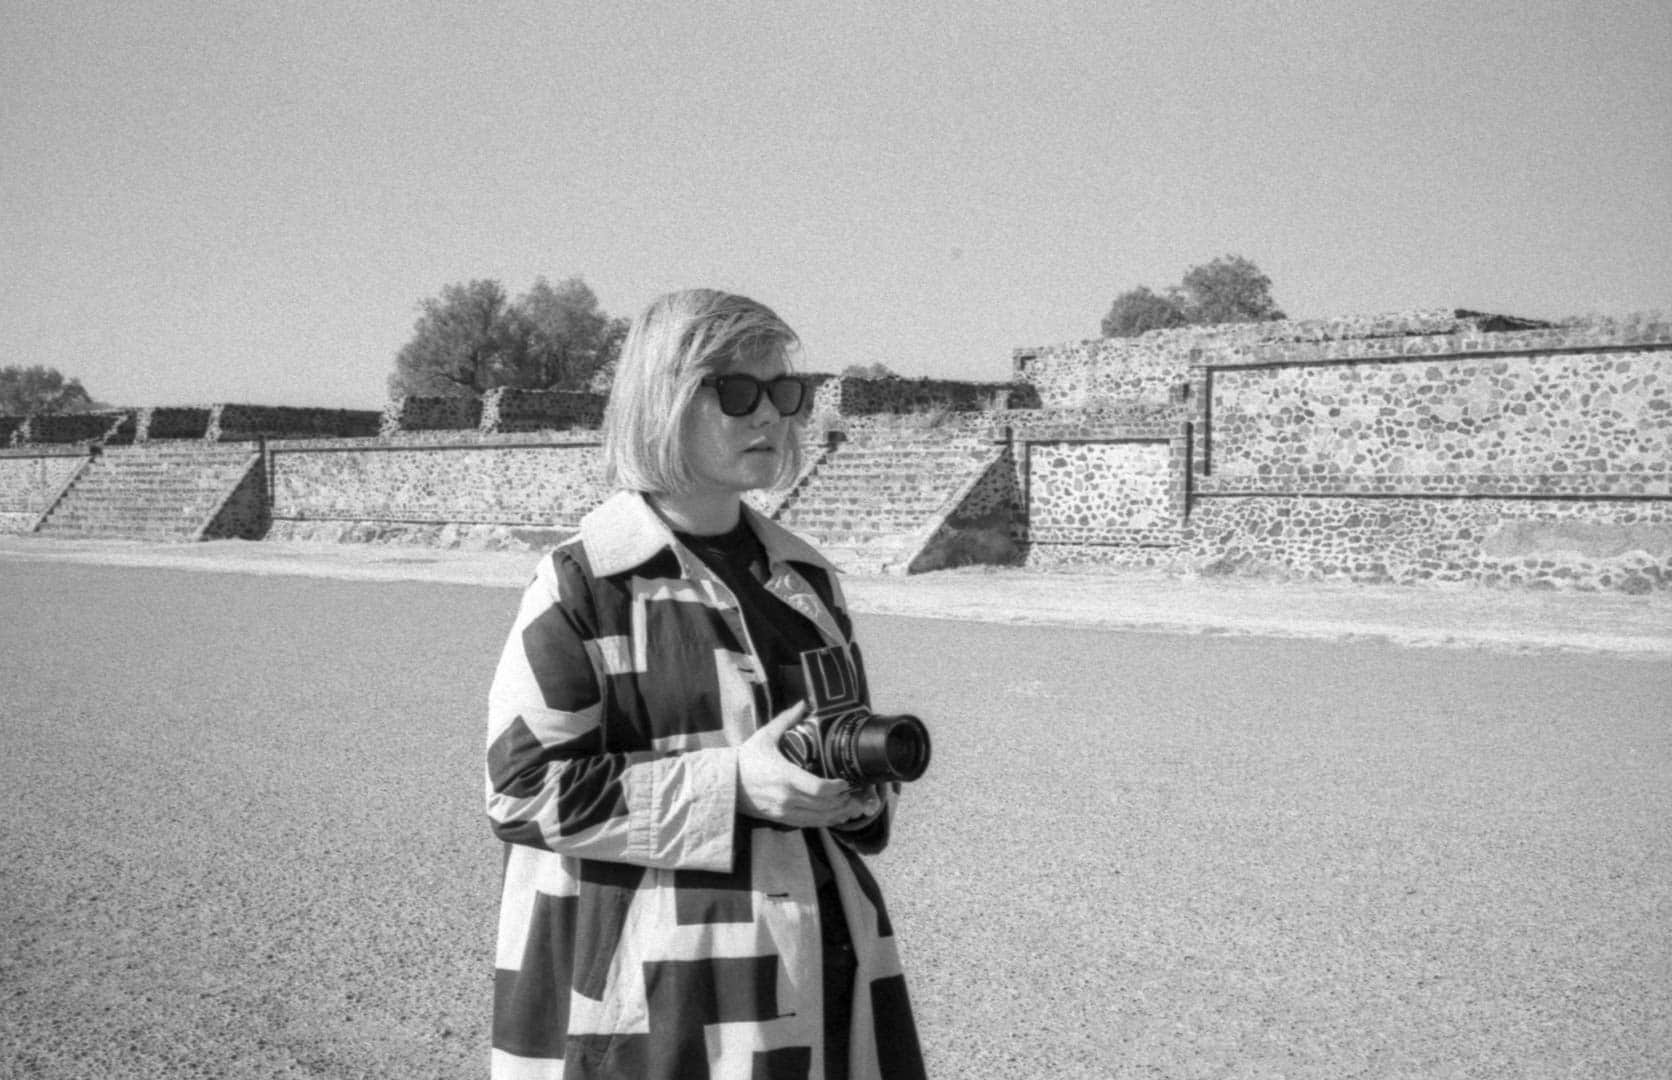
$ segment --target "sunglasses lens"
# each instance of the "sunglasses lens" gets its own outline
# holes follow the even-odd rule
[[[800,380],[790,376],[783,376],[768,384],[770,397],[777,411],[783,416],[793,416],[799,412],[803,403],[805,387]]]
[[[759,401],[762,386],[757,381],[747,376],[724,376],[717,380],[716,388],[722,412],[729,416],[738,417],[746,416],[753,412]]]

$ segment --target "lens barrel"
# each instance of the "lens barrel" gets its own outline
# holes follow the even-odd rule
[[[884,781],[914,782],[927,770],[931,753],[931,745],[927,728],[916,716],[867,714],[862,721],[847,727],[841,747],[832,747],[845,779],[855,782],[872,783]]]

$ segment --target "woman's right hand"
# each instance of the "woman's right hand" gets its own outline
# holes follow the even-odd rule
[[[740,748],[738,760],[738,810],[745,815],[797,827],[830,827],[865,816],[869,791],[855,792],[843,781],[822,779],[785,758],[778,745],[782,736],[805,717],[808,708],[804,701],[777,715],[770,723],[756,731]]]

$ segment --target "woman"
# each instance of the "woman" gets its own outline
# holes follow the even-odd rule
[[[493,1067],[495,1077],[782,1078],[841,1080],[924,1075],[915,1028],[881,892],[858,856],[884,847],[898,786],[859,790],[796,767],[779,751],[778,739],[806,715],[793,671],[802,650],[850,646],[850,627],[832,566],[805,542],[744,506],[743,492],[791,482],[800,470],[799,417],[810,395],[788,369],[798,338],[770,309],[740,296],[694,289],[661,297],[633,323],[623,347],[605,422],[605,477],[621,490],[585,518],[577,535],[541,562],[503,652],[490,697],[486,806],[507,851],[496,964]]]

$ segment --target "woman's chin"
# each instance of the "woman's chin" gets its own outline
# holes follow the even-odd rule
[[[743,457],[741,464],[741,471],[755,482],[752,487],[770,484],[777,474],[780,459],[777,453],[772,451],[748,451]]]

